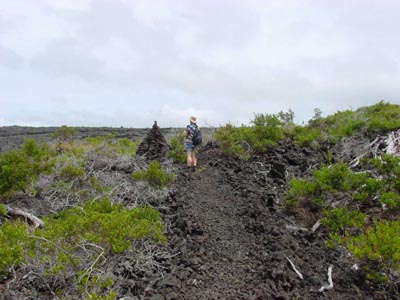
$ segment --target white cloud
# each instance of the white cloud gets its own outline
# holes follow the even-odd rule
[[[4,123],[17,121],[26,124],[150,127],[155,119],[163,126],[183,126],[191,114],[198,116],[200,123],[217,126],[230,121],[235,124],[248,123],[253,117],[253,113],[275,113],[292,108],[299,123],[312,117],[314,108],[319,107],[325,115],[341,109],[355,108],[385,99],[394,103],[400,103],[400,41],[397,36],[400,23],[397,13],[400,8],[400,2],[385,0],[379,2],[367,0],[320,2],[305,0],[295,1],[185,1],[177,0],[133,1],[123,0],[69,1],[65,0],[11,1],[0,0],[0,102],[12,104],[1,108],[0,115]]]

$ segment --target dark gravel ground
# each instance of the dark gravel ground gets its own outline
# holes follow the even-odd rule
[[[175,192],[170,195],[170,203],[175,209],[176,213],[169,237],[171,250],[180,254],[173,261],[174,268],[154,289],[154,299],[379,299],[379,292],[362,284],[362,274],[351,269],[353,263],[344,251],[332,250],[325,246],[326,233],[321,226],[316,232],[305,230],[302,221],[307,220],[311,223],[317,221],[287,213],[280,204],[284,189],[278,171],[266,173],[268,159],[246,162],[242,162],[225,158],[215,149],[208,149],[199,154],[200,167],[196,173],[190,173],[182,169],[174,187]],[[319,292],[320,287],[327,284],[327,274],[329,265],[333,267],[334,289]],[[300,278],[293,269],[288,258],[302,274],[304,279]]]

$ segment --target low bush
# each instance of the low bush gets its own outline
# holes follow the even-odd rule
[[[87,241],[98,245],[113,252],[123,252],[129,248],[133,239],[150,238],[156,241],[164,242],[163,228],[159,214],[155,209],[148,207],[143,207],[132,209],[126,209],[119,205],[113,204],[106,199],[98,201],[89,201],[82,207],[72,208],[59,213],[46,220],[46,229],[43,231],[38,230],[36,234],[43,237],[48,240],[53,241],[50,247],[55,243],[67,249],[70,245],[77,245],[83,239]]]
[[[294,178],[289,181],[285,199],[285,203],[288,205],[292,205],[310,203],[318,204],[321,208],[327,205],[325,202],[330,197],[340,192],[345,192],[349,194],[349,199],[352,191],[362,187],[367,178],[367,175],[363,173],[356,173],[350,170],[346,164],[342,163],[337,163],[330,166],[325,166],[312,172],[312,176],[308,179],[302,179]]]
[[[5,220],[0,227],[0,275],[5,275],[10,267],[14,267],[26,261],[27,252],[28,246],[30,242],[27,232],[27,226],[24,224],[16,223],[12,224],[9,220]]]
[[[154,160],[148,166],[146,170],[140,170],[132,173],[131,176],[132,179],[137,180],[147,181],[150,185],[156,188],[160,189],[172,183],[174,179],[174,175],[166,172],[161,168],[161,166],[158,161]]]
[[[353,237],[347,241],[347,245],[350,250],[357,258],[361,259],[370,279],[377,280],[383,279],[387,276],[381,276],[383,271],[389,274],[390,270],[388,269],[393,269],[399,272],[400,270],[400,220],[394,221],[389,221],[384,220],[380,221],[375,221],[373,226],[369,227],[366,232]]]
[[[393,130],[400,128],[400,106],[383,101],[378,102],[380,103],[363,108],[359,109],[359,111],[364,112],[367,130],[370,131],[377,132]]]
[[[66,125],[62,125],[61,127],[56,130],[53,134],[54,137],[63,140],[61,141],[65,141],[71,138],[75,135],[76,131],[76,129],[72,127],[70,127]]]
[[[0,153],[0,196],[7,197],[20,190],[25,190],[30,183],[36,180],[40,173],[51,173],[54,164],[52,158],[52,154],[47,144],[38,145],[34,140],[26,140],[20,149]]]
[[[184,137],[181,133],[172,137],[169,143],[171,148],[171,150],[167,153],[167,157],[172,159],[174,163],[182,163],[186,162],[186,156],[184,152]]]
[[[279,141],[283,139],[285,135],[285,129],[287,125],[281,121],[277,115],[271,114],[255,114],[254,120],[250,121],[253,126],[244,126],[236,127],[230,124],[220,127],[215,133],[215,139],[220,145],[225,154],[237,157],[241,159],[248,159],[251,152],[265,152],[271,147],[276,145]]]
[[[304,203],[309,201],[313,201],[319,197],[320,197],[320,191],[317,184],[313,181],[305,179],[292,178],[288,183],[288,189],[286,193],[285,202],[286,205],[299,205],[300,203]]]
[[[385,154],[381,158],[367,159],[362,160],[360,165],[369,171],[364,173],[356,173],[349,169],[346,164],[339,163],[313,171],[310,179],[302,179],[294,178],[289,182],[286,200],[286,205],[303,205],[309,203],[317,204],[323,209],[321,222],[330,229],[329,238],[327,245],[332,247],[337,244],[346,245],[351,252],[359,259],[369,279],[377,281],[385,280],[392,271],[400,271],[400,239],[400,220],[391,221],[387,220],[375,220],[373,224],[366,221],[372,219],[365,214],[377,199],[390,210],[396,210],[400,208],[400,158]],[[332,208],[328,200],[335,199],[340,194],[339,207]],[[365,205],[357,205],[356,201],[366,201]],[[397,211],[389,211],[391,216],[396,216]],[[357,207],[364,207],[364,212],[359,211]],[[381,218],[386,217],[383,213]]]
[[[216,142],[220,145],[223,152],[227,155],[239,158],[240,159],[246,160],[250,157],[249,153],[251,149],[249,144],[247,148],[245,139],[246,133],[245,135],[246,126],[236,127],[231,124],[227,124],[221,127],[215,132],[215,136]]]
[[[362,213],[357,210],[352,210],[346,207],[338,207],[340,208],[327,209],[323,210],[323,218],[321,219],[321,223],[327,226],[333,233],[338,234],[342,236],[346,236],[350,230],[355,229],[361,229],[365,225],[365,221],[366,215]]]
[[[137,240],[159,242],[164,243],[166,239],[163,233],[163,225],[158,211],[149,207],[139,207],[132,209],[127,209],[120,205],[113,204],[106,199],[89,201],[82,206],[71,208],[44,219],[45,225],[44,229],[28,230],[26,225],[16,222],[12,223],[7,220],[0,226],[0,275],[6,275],[10,268],[15,268],[21,264],[32,264],[41,267],[35,270],[39,276],[48,278],[53,282],[58,282],[58,286],[64,282],[69,282],[68,290],[75,290],[74,295],[78,292],[82,292],[81,299],[114,299],[115,294],[111,289],[113,281],[97,268],[105,263],[110,255],[132,249],[133,242]],[[63,291],[54,291],[61,296],[65,295]]]
[[[0,195],[6,197],[10,195],[16,191],[25,189],[28,184],[33,176],[32,172],[32,168],[28,161],[27,157],[22,153],[15,150],[11,150],[11,151],[0,153]]]
[[[86,162],[86,157],[83,155],[76,155],[70,152],[68,153],[63,153],[59,155],[55,158],[55,171],[57,179],[66,181],[70,181],[81,178],[85,174],[84,170]]]
[[[81,177],[84,175],[84,169],[81,167],[79,166],[67,165],[63,167],[62,167],[59,172],[59,177],[64,180],[69,181],[80,178]]]
[[[136,155],[136,150],[139,142],[134,141],[124,138],[117,139],[115,136],[110,134],[110,135],[91,137],[86,138],[82,144],[82,146],[85,150],[85,152],[91,151],[96,153],[97,155],[115,158],[122,156],[128,156],[132,157]]]

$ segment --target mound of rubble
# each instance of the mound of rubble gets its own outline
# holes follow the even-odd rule
[[[137,155],[141,156],[149,160],[161,160],[165,158],[166,154],[170,149],[170,148],[156,121],[155,121],[152,128],[148,133],[141,143],[138,147],[137,151]]]

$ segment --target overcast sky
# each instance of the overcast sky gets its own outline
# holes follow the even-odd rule
[[[290,109],[294,111],[297,123],[309,120],[314,114],[314,108],[320,108],[325,116],[340,110],[353,109],[383,100],[400,105],[400,1],[377,0],[293,1],[175,0],[0,0],[0,125],[57,126],[61,125],[78,126],[150,127],[155,119],[161,127],[185,126],[190,115],[198,116],[200,126],[219,126],[230,122],[236,125],[248,124],[256,113],[276,113]]]

